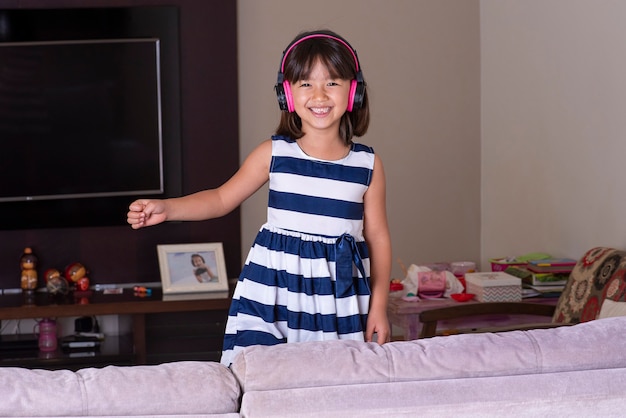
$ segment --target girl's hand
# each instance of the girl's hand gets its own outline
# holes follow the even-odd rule
[[[381,345],[385,343],[390,342],[391,338],[391,330],[387,316],[385,311],[379,313],[372,310],[368,313],[367,327],[365,335],[365,342],[372,342],[374,333],[378,334],[376,342]]]
[[[161,200],[138,199],[129,205],[129,211],[127,214],[127,221],[133,229],[138,229],[142,227],[155,225],[165,221],[167,217],[165,213],[165,203]]]

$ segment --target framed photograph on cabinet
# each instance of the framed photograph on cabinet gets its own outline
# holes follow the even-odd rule
[[[228,291],[228,281],[222,242],[216,243],[181,244],[167,245],[158,245],[157,248],[161,278],[163,289],[163,294],[198,293],[209,292]]]

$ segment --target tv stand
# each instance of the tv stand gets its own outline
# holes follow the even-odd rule
[[[100,352],[95,354],[92,358],[71,358],[59,349],[51,355],[41,354],[35,357],[31,352],[21,360],[19,355],[14,355],[9,359],[0,359],[0,366],[19,365],[56,368],[67,365],[69,369],[74,364],[101,364],[105,363],[116,364],[148,364],[149,352],[147,342],[147,323],[151,315],[178,314],[193,312],[216,314],[216,334],[212,340],[223,340],[223,328],[231,300],[229,292],[218,292],[194,295],[194,299],[164,299],[161,289],[154,289],[150,297],[136,297],[132,289],[124,289],[122,294],[105,294],[101,291],[93,291],[90,297],[81,299],[83,303],[77,303],[71,294],[63,298],[54,297],[46,293],[35,293],[31,299],[24,294],[0,295],[0,320],[10,320],[108,315],[130,315],[132,322],[132,336],[106,337]]]

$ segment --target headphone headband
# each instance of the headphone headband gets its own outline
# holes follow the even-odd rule
[[[360,71],[358,58],[354,49],[348,42],[336,36],[326,34],[322,33],[315,33],[303,37],[293,42],[286,49],[283,53],[283,57],[281,61],[280,72],[283,73],[286,59],[292,49],[302,42],[314,38],[325,38],[334,40],[342,44],[349,50],[352,55],[355,62],[355,68],[358,73]]]

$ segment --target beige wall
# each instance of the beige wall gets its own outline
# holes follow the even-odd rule
[[[300,30],[327,26],[348,37],[358,50],[372,96],[373,126],[363,141],[374,146],[385,162],[388,180],[388,205],[395,256],[407,263],[459,259],[479,260],[484,270],[489,268],[488,258],[539,251],[576,258],[593,245],[605,245],[626,248],[626,230],[623,157],[626,153],[626,25],[626,2],[619,0],[408,0],[368,1],[352,0],[311,2],[280,0],[239,0],[239,31],[241,142],[243,156],[273,131],[278,115],[272,88],[282,47]],[[265,195],[262,191],[243,207],[243,254],[265,216]],[[402,275],[396,263],[393,276]]]
[[[542,251],[577,258],[594,245],[603,245],[626,249],[625,183],[626,127],[626,2],[621,0],[588,1],[584,0],[481,0],[481,5],[482,103],[482,258],[521,254],[533,251]]]
[[[299,1],[289,0],[238,0],[240,133],[242,159],[261,141],[273,133],[280,116],[273,88],[282,51],[295,35],[302,30],[329,28],[346,37],[357,50],[369,89],[373,117],[369,133],[359,141],[373,146],[384,162],[388,186],[388,205],[394,260],[400,258],[405,264],[447,260],[480,260],[480,63],[479,0],[340,0]],[[263,189],[242,206],[242,250],[245,257],[258,229],[265,220],[267,190]],[[394,262],[393,277],[403,277],[398,263]]]

